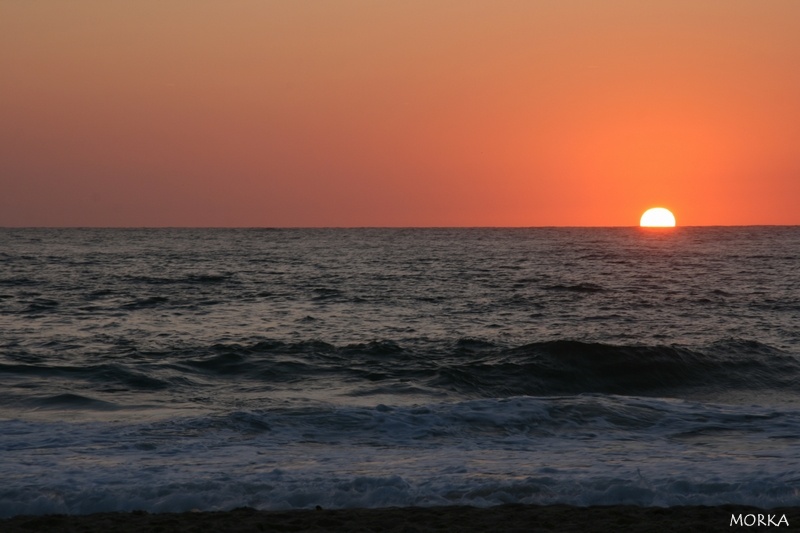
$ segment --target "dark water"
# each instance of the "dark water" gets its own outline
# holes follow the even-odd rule
[[[246,505],[264,508],[505,503],[745,503],[766,506],[800,503],[800,227],[737,227],[672,229],[420,229],[218,230],[0,229],[0,514],[142,509],[153,510],[217,509]]]

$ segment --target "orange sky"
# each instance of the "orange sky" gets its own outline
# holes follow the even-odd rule
[[[800,224],[800,2],[795,0],[517,0],[513,1],[139,0],[135,2],[0,0],[0,226],[631,226],[648,206],[670,207],[681,225]]]

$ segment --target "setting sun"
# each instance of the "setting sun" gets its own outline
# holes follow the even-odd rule
[[[674,215],[667,209],[658,207],[649,209],[641,216],[640,223],[640,227],[673,227],[677,224]]]

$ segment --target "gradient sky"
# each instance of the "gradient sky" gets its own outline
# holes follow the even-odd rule
[[[682,225],[800,224],[800,0],[520,0],[512,1],[138,0],[129,2],[73,0],[0,0],[0,226],[635,226],[646,207],[669,207]]]

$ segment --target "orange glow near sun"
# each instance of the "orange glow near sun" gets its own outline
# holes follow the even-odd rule
[[[640,227],[673,227],[677,224],[674,215],[667,209],[659,207],[649,209],[641,216],[640,223]]]

